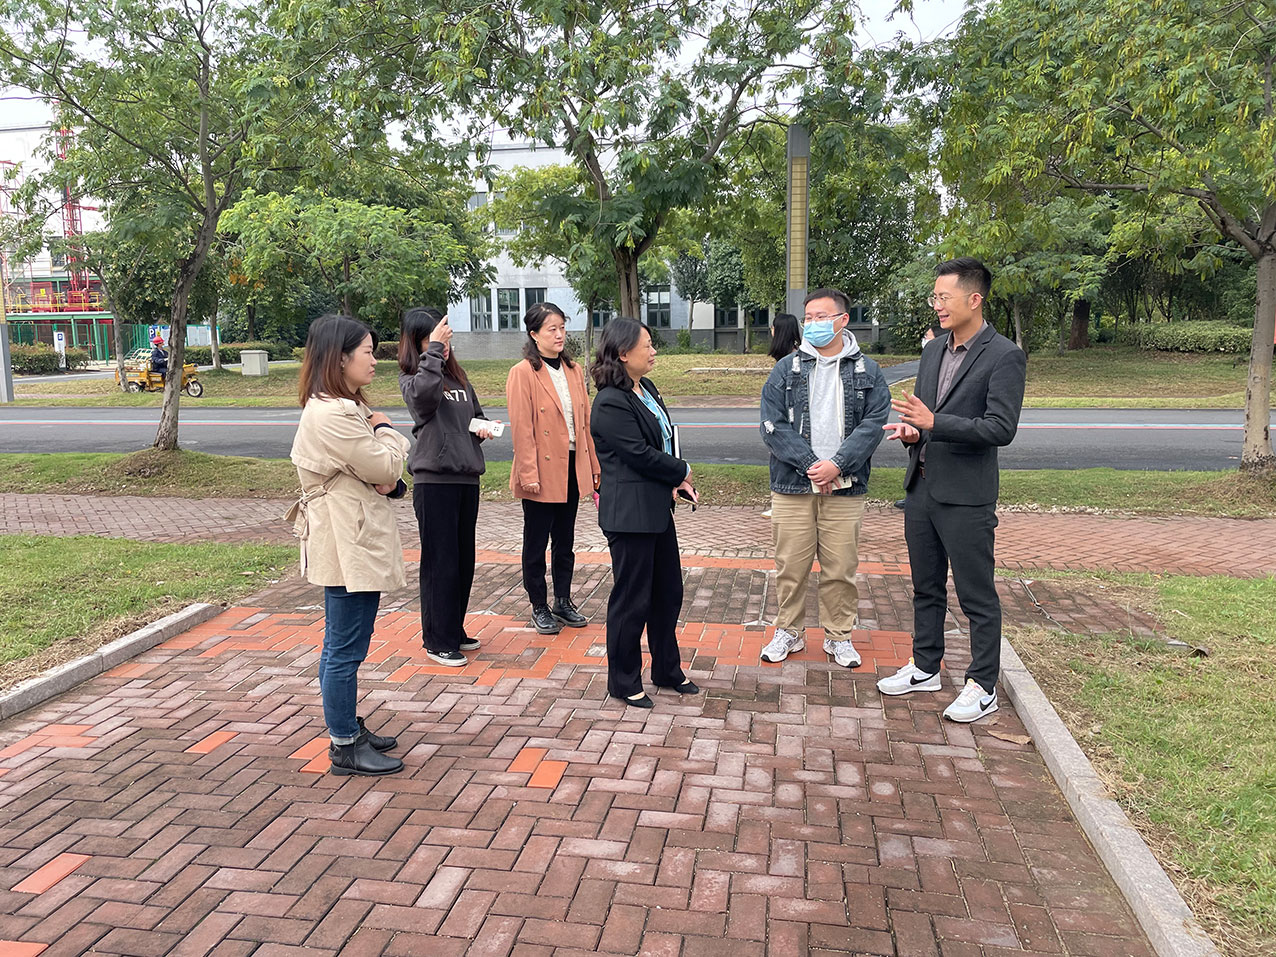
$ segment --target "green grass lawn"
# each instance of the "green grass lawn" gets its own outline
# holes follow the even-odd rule
[[[231,457],[188,451],[172,454],[146,450],[128,455],[113,453],[0,454],[0,492],[194,497],[285,498],[296,496],[296,472],[288,460]],[[1104,469],[1076,470],[1005,470],[1001,478],[1002,505],[1162,514],[1190,514],[1253,517],[1276,515],[1276,477],[1236,472],[1151,472]],[[769,500],[768,468],[760,465],[714,465],[693,463],[693,479],[705,504],[764,506]],[[875,500],[893,501],[903,496],[903,468],[878,468],[872,474],[868,495]],[[485,500],[509,500],[509,462],[490,462],[481,483]]]
[[[1137,824],[1223,952],[1234,957],[1276,954],[1276,579],[1257,580],[1102,574],[1065,576],[1080,590],[1104,590],[1154,612],[1174,638],[1209,649],[1208,657],[1192,657],[1157,643],[1116,634],[1096,638],[1018,629],[1010,638],[1118,800]]]
[[[240,598],[281,577],[297,556],[295,547],[210,544],[155,544],[95,537],[54,537],[0,536],[0,649],[0,671],[6,679],[13,663],[25,659],[64,639],[81,638],[141,616],[149,620],[194,601],[225,601]]]
[[[1248,367],[1245,357],[1141,351],[1132,347],[1106,345],[1066,354],[1039,353],[1029,356],[1025,405],[1032,407],[1242,408]]]
[[[652,379],[666,396],[733,396],[756,399],[773,362],[767,356],[698,354],[659,356]],[[273,407],[297,405],[299,363],[272,361],[268,377],[245,377],[237,370],[207,371],[199,374],[206,391],[201,399],[183,398],[183,404],[231,407],[258,406]],[[109,378],[46,382],[14,383],[20,405],[158,407],[163,399],[160,393],[131,395],[120,392]],[[509,360],[471,360],[463,363],[467,374],[484,404],[503,404],[506,378],[513,362]],[[368,391],[374,406],[397,406],[403,404],[397,381],[397,363],[380,359],[376,378]],[[873,356],[883,366],[906,361],[911,357]],[[693,368],[731,371],[692,372]]]

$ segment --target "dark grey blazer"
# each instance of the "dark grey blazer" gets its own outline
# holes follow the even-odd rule
[[[949,390],[941,403],[936,401],[941,360],[951,334],[941,335],[923,349],[915,388],[917,396],[935,413],[934,428],[922,434],[922,441],[911,445],[905,488],[911,490],[917,479],[921,444],[926,442],[926,486],[936,502],[961,505],[983,505],[995,503],[999,489],[998,447],[1008,445],[1016,435],[1025,387],[1026,354],[987,324],[974,338]]]

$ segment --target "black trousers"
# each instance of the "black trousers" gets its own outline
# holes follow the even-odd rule
[[[551,543],[552,571],[555,599],[570,599],[572,578],[574,569],[574,533],[579,501],[579,491],[575,468],[575,451],[569,453],[567,502],[549,503],[523,499],[524,529],[522,556],[523,585],[533,606],[547,604],[546,567],[545,555],[547,544]]]
[[[971,664],[966,674],[991,693],[999,676],[1002,612],[994,581],[994,535],[998,523],[994,504],[971,506],[937,503],[929,493],[925,477],[919,477],[905,499],[905,532],[913,585],[914,626],[913,651],[916,666],[927,673],[937,672],[945,650],[944,628],[947,609],[947,577],[950,564],[960,607],[970,621]]]
[[[420,587],[423,645],[430,651],[458,651],[460,644],[466,637],[464,622],[473,582],[475,567],[475,532],[479,500],[479,486],[475,484],[449,484],[416,482],[413,491],[413,503],[421,540]]]
[[[676,630],[683,597],[683,584],[676,530],[671,516],[667,529],[659,533],[606,533],[613,565],[613,586],[608,603],[607,620],[608,693],[618,697],[628,697],[643,692],[641,676],[641,638],[645,626],[652,663],[651,676],[654,685],[673,688],[686,680],[681,668]]]

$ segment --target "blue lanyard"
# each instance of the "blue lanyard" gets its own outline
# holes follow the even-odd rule
[[[672,446],[671,442],[672,436],[672,429],[670,421],[664,411],[657,402],[638,386],[639,396],[644,405],[649,409],[656,418],[660,426],[663,440],[663,451],[667,454],[671,454]]]

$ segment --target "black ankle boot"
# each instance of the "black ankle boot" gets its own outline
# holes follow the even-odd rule
[[[552,610],[553,617],[563,624],[569,627],[582,627],[588,623],[588,619],[577,610],[570,598],[557,598]]]
[[[357,722],[361,735],[365,735],[370,745],[376,750],[380,752],[388,751],[394,749],[398,743],[395,737],[375,734],[368,731],[365,725],[365,720],[361,717],[357,717]]]
[[[537,632],[541,634],[556,634],[560,632],[562,627],[548,605],[533,605],[531,623]]]
[[[404,765],[401,760],[383,754],[373,748],[367,735],[361,735],[354,743],[346,745],[331,744],[329,752],[331,771],[334,775],[353,775],[376,776],[392,774],[403,770]]]

